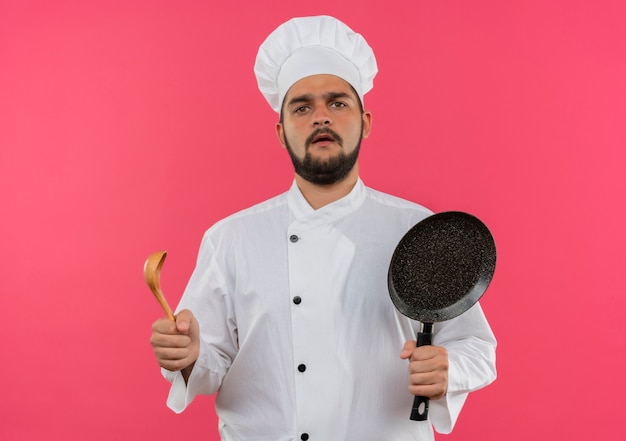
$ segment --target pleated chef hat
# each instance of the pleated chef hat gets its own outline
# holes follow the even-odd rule
[[[257,56],[254,69],[260,91],[274,110],[280,113],[282,102],[289,88],[300,79],[316,74],[332,74],[344,79],[355,89],[362,103],[365,94],[372,89],[374,77],[378,71],[374,53],[363,37],[335,18],[328,16],[315,16],[311,17],[294,18],[282,24],[270,34],[260,47]]]

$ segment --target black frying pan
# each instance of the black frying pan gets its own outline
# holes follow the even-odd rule
[[[393,254],[388,273],[388,286],[391,299],[397,309],[404,315],[421,323],[421,328],[417,335],[417,346],[432,345],[432,333],[433,323],[451,319],[465,312],[478,301],[486,290],[493,276],[496,260],[496,250],[493,238],[487,227],[477,218],[466,213],[452,211],[435,214],[419,222],[406,233],[400,241]],[[429,398],[416,396],[411,414],[411,420],[423,421],[427,419]]]

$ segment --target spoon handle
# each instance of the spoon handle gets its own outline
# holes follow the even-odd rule
[[[159,289],[154,289],[153,293],[163,310],[168,318],[174,322],[175,318],[172,311],[163,294]]]

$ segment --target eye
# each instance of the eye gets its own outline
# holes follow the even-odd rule
[[[347,104],[343,102],[339,101],[335,101],[330,104],[330,107],[337,108],[342,108],[347,106]]]
[[[309,108],[308,106],[298,106],[300,107],[296,107],[293,111],[293,113],[298,114],[302,114],[306,112]]]

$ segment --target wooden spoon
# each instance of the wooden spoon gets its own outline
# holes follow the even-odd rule
[[[167,302],[160,288],[160,274],[162,266],[167,254],[167,251],[160,251],[152,254],[146,260],[144,267],[144,275],[146,282],[167,316],[171,320],[175,320],[172,311]]]

